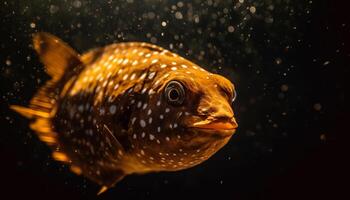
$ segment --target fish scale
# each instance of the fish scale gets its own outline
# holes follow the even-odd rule
[[[91,50],[81,56],[61,40],[54,36],[47,33],[36,33],[33,40],[34,47],[45,66],[48,73],[52,78],[38,91],[31,101],[29,107],[11,106],[12,109],[33,120],[31,127],[37,134],[41,140],[49,144],[53,151],[53,158],[71,165],[72,171],[77,174],[81,174],[102,186],[100,193],[113,186],[125,176],[129,174],[139,174],[162,171],[176,171],[192,167],[207,160],[227,143],[238,127],[234,116],[232,102],[235,98],[235,89],[233,84],[225,78],[219,75],[210,73],[199,66],[167,50],[152,44],[134,42],[114,44]]]

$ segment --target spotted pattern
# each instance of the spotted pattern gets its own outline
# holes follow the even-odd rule
[[[121,170],[123,174],[140,173],[155,171],[172,171],[184,169],[194,166],[206,160],[228,142],[229,137],[221,139],[213,138],[203,138],[198,131],[189,130],[186,126],[187,119],[193,115],[201,114],[194,105],[199,105],[199,92],[203,92],[204,86],[218,85],[222,88],[232,89],[232,84],[226,79],[210,73],[191,62],[158,46],[145,43],[119,43],[88,52],[81,57],[86,66],[67,81],[68,92],[60,98],[57,114],[54,120],[55,129],[61,133],[60,140],[62,148],[75,164],[82,168],[84,174],[103,185],[111,185],[112,180],[106,181],[111,169],[116,170]],[[189,92],[193,92],[193,98],[188,100],[188,103],[182,106],[174,106],[169,104],[164,97],[163,93],[166,83],[174,79],[181,80]],[[188,76],[188,74],[196,74],[196,76]]]

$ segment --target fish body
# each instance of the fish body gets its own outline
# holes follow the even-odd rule
[[[84,54],[80,55],[59,39],[47,33],[36,33],[33,38],[34,47],[52,79],[43,86],[31,100],[29,107],[14,106],[10,107],[25,116],[32,119],[31,128],[36,132],[40,139],[48,144],[52,148],[54,159],[69,163],[73,172],[84,175],[93,181],[103,186],[103,190],[113,186],[126,175],[162,171],[176,171],[192,167],[206,160],[226,144],[237,128],[232,105],[235,95],[234,85],[224,77],[209,72],[197,65],[169,51],[155,45],[135,42],[112,44],[104,47],[91,50]]]

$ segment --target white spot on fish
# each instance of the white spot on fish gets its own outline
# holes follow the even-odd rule
[[[154,84],[155,88],[160,82],[159,78]]]
[[[109,111],[111,114],[115,114],[116,112],[116,107],[117,106],[114,105],[110,106]]]
[[[130,78],[130,80],[134,80],[134,79],[136,75],[137,74],[133,73]]]
[[[131,121],[132,125],[133,125],[136,120],[136,117],[133,117]]]
[[[125,65],[127,64],[129,60],[127,59],[125,59],[122,64]]]
[[[81,104],[78,108],[78,110],[79,112],[83,112],[84,108],[83,104],[82,106]]]
[[[145,110],[147,108],[148,104],[146,103],[144,103],[142,109]]]
[[[150,62],[153,64],[158,62],[158,59],[154,59]]]
[[[140,121],[140,125],[141,127],[145,127],[146,126],[146,122],[142,119]]]
[[[136,60],[132,62],[132,66],[134,66],[138,64],[138,60]]]
[[[143,73],[140,78],[141,80],[145,78],[147,74],[145,73]]]
[[[126,80],[128,78],[128,74],[126,74],[123,76],[123,80]]]
[[[123,59],[118,59],[117,62],[118,65],[122,63]]]
[[[183,64],[180,66],[183,68],[188,68],[187,65]]]
[[[156,73],[155,72],[151,72],[148,77],[148,79],[153,79]]]
[[[156,94],[154,93],[156,92],[152,89],[150,89],[148,93],[150,95]]]
[[[150,133],[149,138],[150,140],[154,140],[155,138],[155,136],[151,134]]]
[[[115,90],[118,89],[119,85],[120,84],[116,84],[113,89]]]
[[[144,94],[147,90],[147,88],[143,88],[141,92],[141,94]]]

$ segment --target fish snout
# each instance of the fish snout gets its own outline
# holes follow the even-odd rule
[[[195,123],[197,128],[211,129],[224,130],[230,130],[235,129],[239,126],[238,125],[234,116],[233,109],[230,107],[224,104],[215,104],[211,106],[210,106],[200,109],[200,112],[199,112],[201,116],[205,116],[205,118],[203,121]]]

